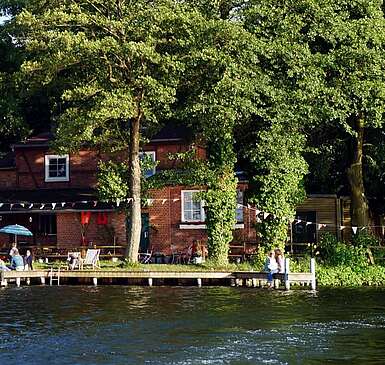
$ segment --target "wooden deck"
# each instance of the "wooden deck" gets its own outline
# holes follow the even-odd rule
[[[52,269],[48,270],[20,271],[13,271],[1,272],[1,285],[6,286],[13,281],[19,287],[23,281],[23,284],[42,284],[59,285],[63,283],[77,284],[91,284],[95,285],[102,284],[149,285],[147,286],[158,285],[225,285],[238,286],[261,287],[267,283],[267,273],[250,271],[238,271],[234,272],[226,271],[149,271],[115,270],[79,270]],[[292,284],[308,285],[315,290],[315,268],[314,259],[312,259],[311,267],[311,271],[307,273],[292,273],[288,270],[284,273],[274,275],[274,287],[279,288],[282,284],[285,289],[289,290]],[[287,267],[289,270],[289,262],[287,261]]]

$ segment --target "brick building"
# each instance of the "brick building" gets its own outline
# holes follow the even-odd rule
[[[26,142],[15,144],[12,152],[0,160],[0,227],[17,223],[29,228],[33,233],[33,237],[23,237],[18,240],[29,245],[48,245],[66,248],[89,244],[127,246],[126,234],[127,224],[125,213],[116,203],[109,204],[98,201],[96,191],[98,162],[107,158],[96,151],[85,149],[75,154],[58,155],[49,150],[49,142],[52,136],[47,133],[28,139]],[[195,240],[207,241],[203,203],[194,200],[192,196],[202,188],[187,186],[169,186],[162,189],[150,192],[151,199],[148,207],[143,208],[143,224],[141,246],[142,251],[150,249],[154,252],[169,254],[170,250],[183,251]],[[291,241],[317,242],[319,235],[315,225],[306,224],[306,221],[327,222],[326,230],[340,236],[341,232],[339,228],[347,218],[340,199],[335,196],[310,196],[298,209],[298,218],[303,222],[297,223],[289,230]],[[147,154],[157,161],[156,170],[172,169],[177,167],[176,161],[168,158],[169,154],[188,150],[191,146],[188,132],[179,128],[166,127],[145,146],[143,153]],[[257,219],[255,210],[244,207],[243,202],[244,193],[248,183],[240,178],[238,193],[237,223],[234,228],[234,242],[255,245],[258,239],[254,228]],[[0,233],[0,247],[8,247],[12,238]],[[205,148],[195,146],[199,157],[205,159]],[[145,173],[149,175],[156,173],[155,169]]]

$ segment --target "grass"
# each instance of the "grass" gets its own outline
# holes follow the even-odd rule
[[[232,272],[237,271],[256,271],[254,267],[248,263],[236,264],[220,265],[222,266],[214,265],[209,262],[201,264],[183,264],[185,265],[177,264],[142,264],[138,263],[134,264],[130,264],[120,260],[116,262],[112,262],[111,260],[102,260],[100,262],[101,270],[111,270],[150,271],[176,272],[197,271],[206,271],[210,272],[217,271],[228,271]],[[34,269],[46,270],[52,268],[67,267],[67,263],[64,261],[57,261],[49,264],[36,262],[34,264]]]

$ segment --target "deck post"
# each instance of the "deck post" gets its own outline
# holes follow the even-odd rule
[[[0,276],[1,286],[7,286],[7,281],[4,277],[4,271],[0,271]]]
[[[97,286],[98,282],[98,280],[95,276],[93,279],[93,282],[94,286]]]
[[[310,271],[312,275],[311,278],[311,288],[312,290],[316,290],[316,274],[315,276],[316,267],[315,258],[311,258],[310,263]]]
[[[152,278],[148,278],[148,284],[151,288],[153,285],[153,279]]]
[[[20,287],[21,282],[21,278],[19,277],[16,278],[16,283],[17,287]]]
[[[201,287],[202,285],[202,279],[201,278],[197,278],[197,283],[198,287]]]
[[[290,268],[290,260],[289,258],[285,258],[285,263],[284,267],[285,269],[284,276],[284,280],[285,288],[286,290],[290,290],[290,282],[289,278]]]

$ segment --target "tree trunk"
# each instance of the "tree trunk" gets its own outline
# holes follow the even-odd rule
[[[347,172],[347,175],[350,186],[351,194],[351,208],[352,226],[365,227],[368,225],[369,213],[367,200],[365,194],[363,178],[363,168],[362,163],[364,135],[364,120],[360,115],[355,121],[355,130],[357,134],[354,144],[353,160]]]
[[[128,244],[126,252],[126,257],[130,262],[134,263],[138,261],[138,256],[141,233],[141,173],[139,155],[140,129],[141,114],[139,112],[137,117],[132,119],[131,124],[130,136],[129,157],[130,174],[129,179],[129,187],[131,202],[129,206],[129,221]]]

